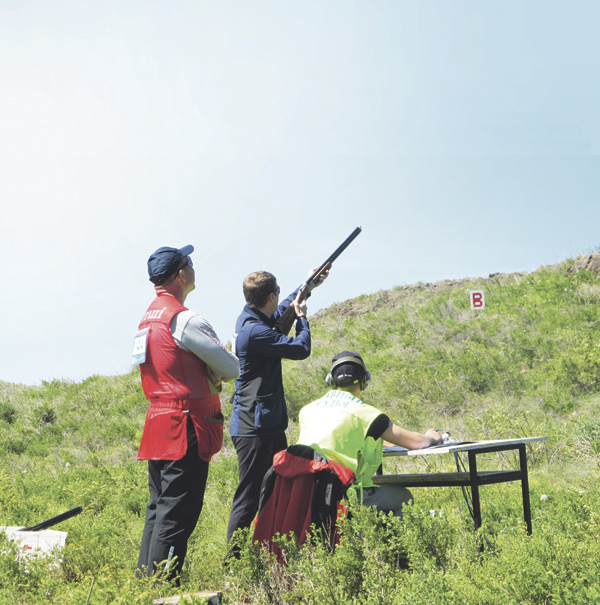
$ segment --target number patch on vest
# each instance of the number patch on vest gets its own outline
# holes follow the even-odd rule
[[[142,364],[146,361],[146,357],[147,343],[149,328],[144,328],[136,333],[134,340],[132,358],[131,364],[134,365]]]

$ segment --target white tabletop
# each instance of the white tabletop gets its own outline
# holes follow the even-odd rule
[[[459,443],[452,443],[445,445],[434,446],[429,448],[413,450],[400,449],[397,445],[393,448],[385,448],[383,452],[383,456],[415,456],[439,454],[482,449],[492,446],[517,445],[521,444],[547,440],[547,437],[531,437],[527,438],[500,440],[489,440]]]

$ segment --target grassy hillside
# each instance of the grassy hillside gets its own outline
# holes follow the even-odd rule
[[[290,554],[290,565],[284,576],[251,552],[230,575],[222,571],[226,525],[238,467],[229,438],[212,465],[204,511],[191,543],[183,581],[185,590],[224,589],[227,602],[239,602],[243,593],[250,602],[387,603],[586,603],[599,601],[598,480],[600,422],[597,411],[600,390],[600,278],[589,258],[568,261],[527,274],[497,275],[487,278],[400,287],[337,304],[312,316],[313,353],[307,361],[284,363],[285,386],[291,415],[290,442],[297,436],[296,417],[301,406],[326,392],[324,381],[332,356],[343,349],[360,350],[374,378],[364,400],[386,411],[397,423],[411,429],[442,428],[458,440],[546,435],[549,442],[529,448],[534,535],[528,538],[523,531],[517,484],[490,485],[482,491],[484,527],[475,535],[460,489],[413,490],[417,502],[401,525],[397,520],[376,521],[367,514],[356,514],[336,555],[326,557],[319,547]],[[79,384],[55,381],[27,387],[0,382],[0,525],[29,525],[81,504],[85,512],[56,528],[70,532],[60,568],[45,560],[26,563],[16,557],[10,544],[0,543],[0,603],[147,603],[159,595],[149,582],[132,578],[147,500],[146,465],[134,461],[147,404],[141,392],[137,370],[120,377],[92,377]],[[453,459],[440,456],[435,461],[413,460],[414,469],[452,469]],[[486,310],[469,309],[469,290],[485,290]],[[511,458],[501,454],[488,462],[493,469],[511,464]],[[228,416],[231,386],[221,396]],[[407,554],[412,568],[404,570],[399,553]],[[481,540],[489,545],[480,557],[476,546]],[[444,510],[443,516],[429,517],[429,509]]]

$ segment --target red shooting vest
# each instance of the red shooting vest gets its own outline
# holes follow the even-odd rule
[[[201,459],[208,461],[221,449],[223,437],[223,420],[219,395],[211,393],[207,377],[207,365],[193,354],[178,347],[171,334],[169,328],[172,318],[178,313],[187,309],[169,294],[160,294],[151,304],[139,325],[139,329],[149,328],[146,350],[146,361],[140,365],[143,392],[150,402],[137,458],[141,460],[180,460],[187,452],[187,416],[192,419],[198,440],[198,453]]]

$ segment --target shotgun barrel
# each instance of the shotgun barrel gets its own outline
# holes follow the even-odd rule
[[[362,231],[362,227],[356,227],[354,230],[334,252],[317,269],[301,286],[299,290],[299,301],[303,300],[309,296],[315,281],[324,271],[328,269],[332,264]],[[294,307],[290,305],[277,321],[273,328],[283,334],[288,335],[296,318],[296,313]]]
[[[63,513],[42,522],[33,526],[24,527],[17,531],[41,531],[81,513],[83,509],[80,505]]]

